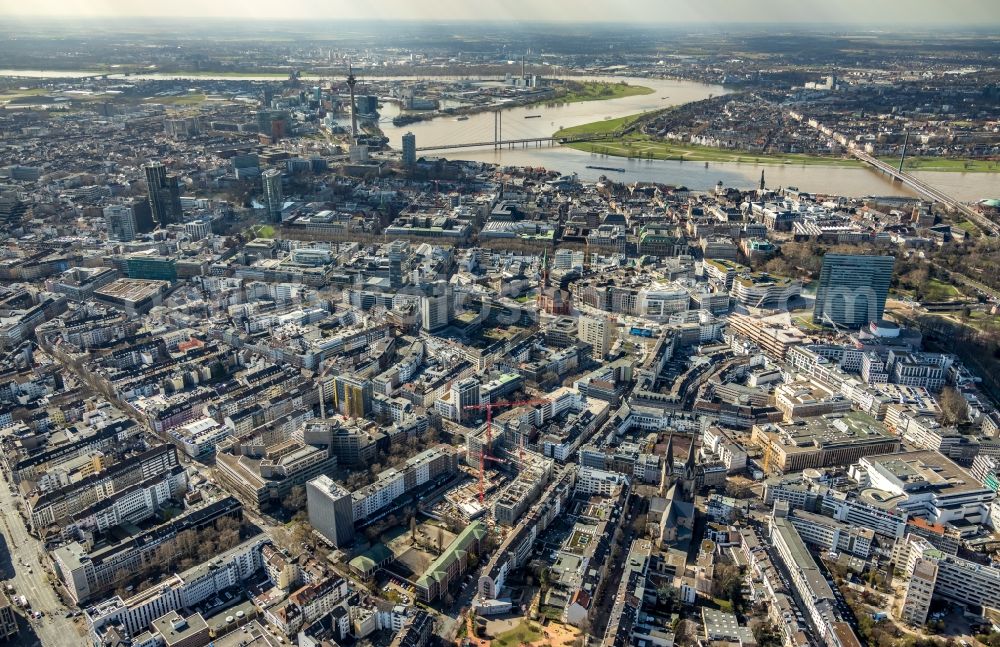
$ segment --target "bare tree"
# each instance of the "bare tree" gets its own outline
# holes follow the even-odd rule
[[[300,485],[295,485],[282,501],[282,506],[289,511],[295,511],[300,510],[305,507],[306,501],[306,494],[304,486]]]
[[[947,425],[952,426],[964,423],[968,418],[968,404],[963,395],[956,388],[947,385],[942,391],[939,398],[939,403],[942,410],[942,422]]]
[[[686,619],[681,619],[677,624],[675,630],[674,643],[682,647],[691,647],[697,644],[694,623]]]

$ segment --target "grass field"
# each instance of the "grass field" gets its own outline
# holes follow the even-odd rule
[[[513,629],[498,635],[491,643],[493,647],[514,647],[523,643],[529,643],[537,641],[541,639],[543,635],[537,625],[528,621],[522,621],[522,623]]]
[[[957,299],[963,296],[961,292],[952,285],[948,284],[936,279],[930,279],[924,295],[924,301],[947,301]]]
[[[812,319],[812,311],[799,314],[793,314],[791,317],[792,323],[796,326],[808,332],[815,332],[825,330],[822,325],[814,323]]]
[[[613,99],[651,94],[655,91],[651,88],[620,83],[611,83],[599,81],[572,82],[574,88],[564,95],[555,99],[548,99],[539,103],[569,103]]]
[[[286,79],[289,73],[277,72],[266,72],[249,70],[247,71],[204,71],[182,70],[178,71],[162,70],[143,70],[135,73],[154,73],[172,76],[191,77],[189,78],[202,77],[222,78],[241,77],[265,77],[279,79]],[[319,75],[311,75],[303,74],[301,78],[324,78]]]
[[[978,226],[971,222],[963,219],[955,222],[955,226],[960,228],[967,232],[974,237],[979,236],[981,232]]]
[[[628,116],[588,123],[577,126],[562,129],[556,132],[554,136],[558,137],[613,133],[618,130],[625,127],[640,118],[642,114]]]
[[[722,149],[657,139],[637,133],[605,141],[571,143],[566,145],[577,150],[618,157],[699,162],[732,162],[777,165],[810,165],[855,168],[865,168],[865,163],[855,159],[788,153],[760,154],[743,151]],[[1000,172],[1000,162],[956,159],[915,158],[904,163],[904,169],[911,170],[981,172]],[[555,133],[556,137],[609,134],[627,126],[643,116],[639,114],[621,118],[599,121],[563,129]],[[894,162],[890,159],[885,159],[889,164]]]
[[[719,598],[713,598],[713,600],[720,610],[726,612],[732,612],[733,607],[732,602]]]
[[[48,94],[49,91],[43,88],[9,88],[11,89],[0,90],[0,102],[29,97],[35,97]]]
[[[255,227],[255,233],[257,237],[264,238],[273,238],[276,232],[276,228],[271,225],[264,224],[259,226]]]

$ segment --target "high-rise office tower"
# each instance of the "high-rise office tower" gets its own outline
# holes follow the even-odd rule
[[[476,378],[470,377],[459,380],[452,384],[451,389],[451,397],[457,408],[457,414],[459,422],[467,418],[474,417],[474,411],[466,411],[466,407],[480,405],[480,382]]]
[[[408,132],[402,136],[402,162],[404,166],[413,166],[416,161],[416,149],[415,136],[410,132]]]
[[[128,205],[108,205],[103,210],[104,215],[109,231],[110,237],[119,241],[126,242],[134,240],[138,231],[138,226],[132,206]]]
[[[164,227],[168,224],[182,220],[182,212],[178,180],[176,176],[167,174],[166,169],[161,162],[151,162],[143,167],[147,184],[149,202],[154,222],[160,227]]]
[[[354,543],[353,503],[351,493],[327,476],[322,474],[306,483],[307,509],[310,525],[338,548],[343,548]]]
[[[390,288],[399,288],[404,284],[402,266],[409,254],[409,243],[404,240],[396,240],[388,245],[389,272]]]
[[[893,271],[894,256],[826,254],[823,261],[814,308],[813,321],[818,324],[830,324],[855,328],[882,317]]]
[[[148,199],[140,198],[133,198],[130,205],[135,219],[137,233],[150,233],[156,229],[156,224],[153,218],[151,206]]]
[[[0,225],[5,225],[9,227],[16,227],[20,225],[28,209],[28,205],[24,202],[20,200],[17,194],[13,192],[0,192]]]
[[[274,222],[280,222],[283,204],[282,181],[281,171],[275,169],[268,169],[262,173],[262,180],[265,204],[269,218]]]
[[[429,294],[420,297],[421,328],[428,332],[434,332],[448,326],[451,316],[450,290],[446,282],[441,281],[436,284]]]
[[[578,320],[578,339],[592,346],[592,356],[598,360],[603,360],[610,349],[612,337],[612,323],[604,318],[585,316],[581,316]]]
[[[270,136],[271,132],[271,114],[269,110],[266,109],[260,110],[256,114],[259,133]],[[264,105],[269,106],[269,103]]]
[[[351,144],[357,144],[358,131],[357,120],[357,107],[355,101],[355,88],[357,80],[353,73],[353,69],[349,65],[349,74],[347,78],[347,83],[350,93],[351,130]]]

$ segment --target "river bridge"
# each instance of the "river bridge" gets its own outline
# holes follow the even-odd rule
[[[546,145],[560,145],[572,143],[615,139],[621,137],[626,131],[618,130],[608,133],[575,135],[559,137],[555,135],[534,137],[503,139],[503,115],[501,110],[494,110],[494,136],[492,140],[457,143],[436,144],[415,148],[417,152],[449,150],[467,148],[477,148],[491,146],[495,149],[512,148],[519,146],[526,148],[532,145],[539,147]]]
[[[415,148],[417,152],[493,146],[494,149],[521,147],[527,148],[531,145],[538,147],[545,145],[559,145],[571,143],[607,140],[616,138],[617,134],[607,134],[603,135],[594,135],[570,137],[557,137],[553,136],[543,137],[512,139],[497,139],[485,141],[433,145]]]
[[[1000,225],[984,216],[969,206],[948,195],[942,191],[902,170],[905,156],[906,146],[904,141],[903,155],[897,168],[864,151],[844,135],[823,126],[814,120],[809,120],[799,112],[786,111],[791,118],[809,125],[835,142],[845,147],[851,155],[914,191],[926,199],[943,204],[950,211],[960,213],[979,228],[984,234],[994,237],[1000,236]]]
[[[942,191],[895,167],[855,147],[848,147],[849,152],[858,159],[866,163],[895,180],[908,187],[924,197],[942,204],[949,210],[958,212],[974,223],[985,233],[991,236],[1000,236],[1000,225],[985,217],[974,209],[963,203],[949,196]]]

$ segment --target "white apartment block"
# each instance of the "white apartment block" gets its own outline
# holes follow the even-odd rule
[[[893,555],[893,563],[912,583],[914,573],[922,560],[930,560],[936,564],[936,574],[924,569],[926,579],[933,582],[933,596],[968,605],[996,607],[1000,605],[1000,569],[975,563],[940,551],[924,538],[910,534],[895,544]],[[927,582],[921,582],[918,586],[925,587]]]
[[[443,474],[453,471],[457,468],[457,455],[456,450],[446,445],[437,445],[407,460],[401,469],[391,468],[380,473],[377,481],[352,493],[354,522],[360,521],[370,517],[390,504],[405,493],[423,485]]]
[[[208,561],[179,574],[172,575],[159,584],[124,600],[118,595],[85,610],[84,615],[90,633],[96,644],[101,644],[101,638],[106,628],[112,625],[121,627],[127,634],[135,635],[147,629],[152,621],[172,611],[193,606],[222,590],[247,580],[263,566],[261,552],[268,539],[261,535],[240,544]]]
[[[823,549],[849,553],[857,557],[867,558],[870,552],[875,533],[871,529],[852,526],[824,516],[803,511],[796,511],[788,517],[792,524],[798,531],[800,536],[806,543],[818,546]]]
[[[619,487],[628,485],[628,478],[622,473],[606,471],[584,466],[578,468],[578,474],[576,482],[576,491],[588,495],[600,495],[604,497],[610,497],[614,495]]]

